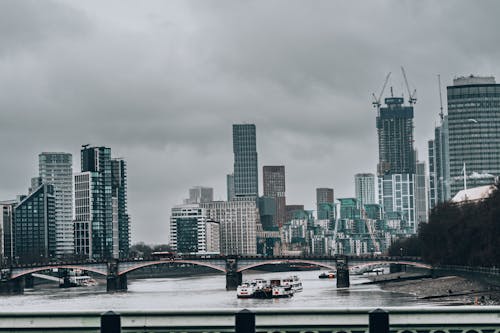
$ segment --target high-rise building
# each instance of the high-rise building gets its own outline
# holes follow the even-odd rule
[[[414,111],[412,105],[408,106],[403,105],[405,99],[397,97],[385,98],[386,107],[380,108],[376,121],[378,136],[379,155],[378,174],[378,188],[379,202],[383,207],[385,214],[402,216],[410,230],[416,232],[415,193],[416,153],[413,144],[413,119]]]
[[[415,153],[413,143],[413,106],[403,106],[404,101],[403,98],[395,97],[385,98],[386,107],[380,108],[380,113],[377,117],[377,125],[379,154],[378,175],[393,174],[415,174]]]
[[[429,169],[429,208],[432,209],[439,203],[443,203],[451,199],[450,188],[449,152],[448,133],[448,116],[444,116],[440,126],[435,127],[435,132],[434,139],[428,141]]]
[[[258,198],[258,206],[260,218],[260,222],[264,231],[274,231],[278,229],[278,225],[276,222],[276,201],[274,197],[262,196]]]
[[[125,160],[120,158],[114,158],[111,160],[112,174],[113,222],[113,237],[114,257],[118,256],[120,258],[128,258],[130,245],[130,218],[128,214],[127,197],[127,165]]]
[[[199,205],[203,208],[207,209],[207,217],[212,220],[220,223],[220,253],[226,255],[257,254],[257,245],[256,232],[259,221],[259,214],[256,201],[253,200],[249,201],[216,201],[209,203],[203,203]]]
[[[286,218],[286,222],[287,222],[295,218],[297,212],[301,212],[304,211],[304,205],[287,205],[285,206]]]
[[[74,236],[73,213],[73,182],[72,155],[68,153],[54,152],[44,152],[39,155],[39,184],[41,183],[53,185],[55,198],[56,240],[56,256],[60,258],[71,256],[74,254]],[[36,188],[36,184],[32,181],[32,188]]]
[[[77,255],[94,259],[123,258],[128,256],[130,237],[130,221],[127,211],[127,181],[126,164],[124,159],[111,159],[111,149],[106,147],[89,147],[85,144],[81,151],[81,166],[82,172],[75,175],[75,246]]]
[[[371,173],[359,173],[355,175],[355,193],[358,204],[360,209],[364,212],[364,205],[368,204],[372,204],[376,203],[375,194],[375,175]]]
[[[281,227],[285,222],[286,215],[285,208],[286,204],[285,187],[285,166],[263,166],[263,186],[264,196],[271,197],[275,199],[276,207],[275,219],[276,225],[274,226]]]
[[[14,238],[14,250],[15,260],[21,263],[43,262],[55,258],[56,252],[56,229],[55,206],[55,198],[53,185],[43,184],[27,196],[23,196],[21,200],[14,210],[13,228]]]
[[[186,204],[189,204],[204,203],[213,201],[213,188],[208,187],[196,186],[189,189],[189,197],[186,201]]]
[[[170,243],[175,251],[179,253],[219,253],[219,224],[214,221],[209,219],[207,215],[207,209],[202,207],[198,204],[187,204],[173,207],[171,211],[170,228]]]
[[[227,201],[233,201],[235,197],[235,189],[234,178],[234,174],[229,174],[226,176],[227,194]]]
[[[415,231],[418,231],[418,226],[422,223],[428,223],[427,189],[426,185],[425,164],[424,162],[416,162],[415,189],[415,212],[416,220]]]
[[[258,167],[256,143],[256,128],[254,124],[233,124],[233,141],[234,163],[234,177],[235,199],[238,200],[256,200],[258,196]]]
[[[10,264],[14,256],[14,233],[13,229],[14,223],[14,210],[19,201],[15,200],[9,200],[7,201],[0,201],[0,263],[5,263]]]
[[[316,191],[317,214],[317,218],[321,220],[334,218],[334,207],[335,209],[334,200],[334,190],[331,188],[317,188]]]
[[[475,187],[493,183],[500,173],[500,84],[496,84],[494,77],[477,77],[472,75],[468,77],[460,77],[453,80],[453,86],[447,86],[448,112],[448,121],[450,188],[450,197],[454,196],[457,192],[465,187]],[[466,174],[466,178],[464,182],[464,174]]]

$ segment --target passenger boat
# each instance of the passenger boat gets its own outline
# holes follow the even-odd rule
[[[240,286],[237,287],[237,298],[258,298],[262,299],[279,298],[283,298],[292,297],[294,293],[293,286],[292,288],[293,278],[287,278],[285,279],[274,279],[268,282],[268,281],[261,279],[257,279],[250,281],[243,282]]]
[[[320,280],[321,279],[325,278],[329,278],[331,279],[335,278],[335,273],[334,271],[330,271],[327,273],[324,272],[319,275]]]
[[[246,281],[241,284],[241,285],[237,287],[237,297],[240,298],[254,298],[256,294],[260,294],[260,291],[266,288],[270,288],[269,282],[263,279],[255,279],[251,281]]]
[[[289,286],[292,288],[293,292],[299,292],[303,290],[303,287],[300,278],[297,276],[291,276],[283,279],[282,280],[281,285],[286,286],[284,287]]]

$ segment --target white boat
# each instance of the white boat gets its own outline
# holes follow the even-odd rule
[[[240,298],[251,298],[256,297],[256,291],[258,295],[259,294],[265,289],[270,287],[269,282],[263,279],[255,279],[251,281],[246,281],[241,284],[241,285],[237,287],[237,297]]]
[[[291,285],[282,285],[283,280],[279,279],[274,279],[276,280],[271,280],[272,292],[271,298],[283,298],[292,297],[294,294],[294,290],[293,290]]]
[[[93,286],[97,285],[97,282],[89,276],[85,275],[78,275],[74,276],[70,276],[69,279],[71,285],[74,286]]]
[[[281,285],[286,286],[284,287],[289,286],[292,288],[293,292],[299,292],[303,290],[303,287],[300,278],[297,276],[291,276],[281,280]]]

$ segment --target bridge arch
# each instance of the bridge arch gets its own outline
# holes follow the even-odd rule
[[[28,268],[24,269],[18,273],[12,274],[11,279],[15,279],[32,273],[35,273],[48,270],[56,269],[77,269],[79,270],[92,272],[100,275],[107,276],[107,271],[94,267],[83,266],[73,265],[51,265],[49,266],[38,267]]]
[[[330,265],[323,262],[316,261],[312,260],[302,259],[290,259],[286,260],[280,259],[278,260],[267,260],[260,262],[240,267],[237,270],[237,272],[242,272],[246,270],[265,265],[270,264],[296,263],[303,264],[308,264],[326,268],[330,270],[334,270],[336,269],[335,265]]]
[[[138,263],[135,265],[130,266],[124,269],[119,271],[118,275],[123,275],[136,270],[146,267],[155,265],[166,264],[190,264],[207,267],[221,272],[226,273],[225,268],[206,262],[201,261],[189,260],[180,260],[176,259],[171,261],[167,260],[163,260],[153,261]]]

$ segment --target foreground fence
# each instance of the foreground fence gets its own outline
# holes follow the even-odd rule
[[[439,307],[417,308],[406,307],[375,309],[362,308],[306,309],[197,310],[159,311],[124,311],[119,313],[109,312],[32,312],[0,313],[0,332],[19,332],[28,333],[53,332],[136,333],[197,332],[234,332],[241,333],[258,332],[307,333],[311,332],[320,333],[334,332],[339,333],[493,333],[500,333],[500,307]]]

